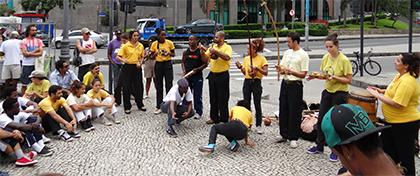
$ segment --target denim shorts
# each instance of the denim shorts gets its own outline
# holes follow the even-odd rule
[[[20,76],[20,80],[22,84],[22,85],[26,86],[30,84],[31,82],[29,78],[29,77],[34,70],[35,70],[35,66],[23,66],[22,69],[21,78]]]

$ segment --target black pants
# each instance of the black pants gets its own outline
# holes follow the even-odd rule
[[[186,118],[183,118],[182,115],[186,112],[188,111],[188,106],[182,105],[175,105],[174,110],[176,114],[176,116],[175,117],[179,119],[177,120],[173,119],[172,117],[172,113],[170,109],[170,101],[166,101],[168,102],[162,102],[160,106],[160,110],[161,108],[162,112],[167,113],[168,121],[168,126],[171,126],[175,124],[179,124],[183,121],[187,119],[192,117],[195,113],[196,112],[192,109]]]
[[[91,64],[86,64],[88,65],[79,66],[78,75],[78,79],[82,82],[83,82],[83,78],[85,74],[89,71],[89,68]]]
[[[284,139],[295,140],[299,139],[301,119],[302,117],[302,112],[303,90],[303,86],[302,81],[289,81],[283,80],[281,84],[280,97],[279,96],[280,106],[280,111],[279,122],[280,134]]]
[[[25,136],[25,137],[31,146],[36,142],[41,140],[43,139],[42,135],[39,131],[35,130],[31,130],[31,131],[24,132]],[[27,120],[27,124],[31,124],[36,122],[38,120],[35,118],[31,118]]]
[[[208,76],[210,93],[210,118],[216,123],[224,122],[224,123],[228,122],[228,117],[229,115],[228,104],[230,92],[229,89],[229,73],[230,72],[226,71],[225,72],[217,73],[210,72]]]
[[[335,105],[338,105],[343,104],[348,102],[348,92],[338,91],[334,93],[330,93],[326,90],[325,89],[322,93],[322,94],[319,113],[317,125],[317,131],[318,135],[317,142],[317,148],[320,150],[324,150],[325,138],[323,131],[322,133],[321,126],[324,115]]]
[[[243,123],[233,120],[228,123],[220,124],[213,125],[210,132],[209,140],[209,144],[215,144],[216,142],[217,134],[221,134],[225,136],[229,142],[232,142],[234,140],[241,140],[245,138],[247,134],[247,128]]]
[[[171,60],[168,61],[158,62],[156,60],[154,68],[155,74],[156,87],[157,95],[157,100],[156,107],[157,109],[161,108],[159,107],[162,102],[163,98],[163,79],[165,76],[165,89],[167,94],[172,87],[173,75],[173,68]]]
[[[115,87],[114,92],[115,103],[119,105],[121,104],[121,97],[122,81],[122,74],[120,70],[118,77],[117,82],[117,83]],[[131,95],[133,95],[134,97],[135,93],[135,89],[133,85],[132,84]]]
[[[242,88],[244,100],[251,102],[251,93],[253,94],[254,104],[256,112],[255,116],[256,120],[256,126],[261,126],[262,122],[262,118],[261,101],[262,90],[261,81],[260,79],[254,79],[252,82],[252,79],[245,79],[244,83],[243,84],[243,90]]]
[[[401,165],[407,168],[406,175],[415,175],[416,170],[415,169],[414,148],[414,144],[419,128],[419,121],[412,122],[397,124],[385,124],[388,125],[392,125],[392,128],[390,128],[383,130],[380,137],[381,137],[384,152],[388,154],[394,161],[396,163],[402,162]]]
[[[122,69],[121,73],[122,75],[123,95],[124,106],[124,110],[130,110],[132,106],[130,100],[132,85],[134,85],[135,93],[134,95],[136,103],[137,103],[137,107],[140,108],[144,106],[142,96],[143,98],[143,83],[142,68],[138,68],[137,69],[136,64],[125,64]]]
[[[53,119],[49,114],[46,114],[42,119],[42,125],[45,131],[46,132],[47,132],[51,131],[53,135],[57,135],[58,134],[58,130],[62,129],[61,128],[58,122]],[[67,112],[64,108],[60,106],[56,112],[60,117],[69,122],[73,121],[72,120],[69,116]]]

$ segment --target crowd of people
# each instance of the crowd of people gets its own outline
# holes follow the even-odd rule
[[[85,133],[95,129],[91,122],[97,117],[105,126],[121,123],[116,106],[123,104],[125,114],[131,114],[132,104],[142,111],[146,111],[143,99],[148,99],[152,80],[156,89],[156,107],[154,114],[166,113],[168,119],[166,133],[172,137],[178,137],[173,126],[189,118],[199,119],[203,114],[203,105],[202,96],[204,80],[203,70],[210,64],[210,72],[207,76],[209,86],[210,108],[208,124],[214,124],[210,132],[208,145],[200,147],[199,151],[213,153],[217,134],[223,134],[231,144],[230,150],[235,151],[239,148],[238,140],[245,139],[246,145],[253,146],[257,145],[248,140],[248,132],[252,129],[258,134],[263,134],[261,98],[263,77],[268,75],[268,64],[265,57],[258,54],[264,50],[265,42],[261,39],[254,39],[248,46],[247,54],[242,63],[236,60],[235,65],[245,77],[242,88],[243,98],[229,111],[228,103],[230,94],[229,81],[229,74],[232,52],[232,47],[225,42],[226,34],[222,31],[216,32],[213,43],[208,49],[199,43],[196,35],[189,36],[189,48],[183,51],[181,67],[184,75],[173,85],[173,68],[172,59],[175,55],[174,43],[166,39],[166,30],[156,28],[157,38],[151,40],[147,49],[137,41],[140,33],[136,28],[124,34],[119,28],[115,32],[116,38],[109,42],[107,56],[112,66],[114,97],[105,90],[103,76],[93,54],[97,52],[94,40],[90,38],[90,31],[87,27],[81,30],[83,38],[77,41],[77,46],[82,62],[78,69],[78,76],[69,67],[69,63],[59,59],[55,64],[55,69],[49,76],[40,70],[35,70],[34,60],[41,55],[44,46],[40,40],[34,37],[37,29],[35,25],[27,25],[25,39],[21,41],[17,40],[18,34],[11,32],[11,39],[3,42],[0,48],[0,54],[5,56],[2,78],[6,80],[4,93],[5,101],[1,103],[0,128],[1,136],[0,150],[15,158],[18,166],[36,164],[35,155],[48,156],[53,155],[53,149],[44,144],[51,140],[42,135],[50,131],[66,142],[82,136],[76,131],[79,124]],[[317,145],[308,150],[310,154],[323,153],[325,144],[331,148],[330,161],[341,161],[349,174],[371,174],[375,172],[397,173],[392,166],[396,162],[405,167],[407,175],[415,175],[414,152],[414,142],[418,134],[420,122],[420,114],[416,108],[419,104],[420,88],[416,80],[419,75],[420,61],[419,54],[402,53],[395,62],[395,68],[399,73],[386,90],[368,86],[367,91],[382,102],[387,127],[375,128],[363,109],[357,106],[347,104],[349,88],[353,78],[352,68],[349,59],[339,51],[338,34],[330,34],[324,41],[328,53],[323,57],[320,69],[327,76],[321,98],[318,118],[313,127]],[[294,31],[286,35],[289,49],[285,52],[281,62],[274,65],[278,72],[283,75],[280,89],[279,104],[279,135],[275,138],[280,142],[290,141],[290,147],[294,149],[298,147],[298,139],[302,137],[301,133],[303,93],[303,79],[310,80],[316,78],[307,74],[309,66],[309,56],[300,46],[300,35]],[[358,130],[345,127],[345,123],[364,122],[363,129]],[[35,151],[24,154],[21,148],[24,141]],[[383,164],[376,167],[366,168],[364,164],[381,160]],[[21,95],[19,98],[16,87],[19,80],[22,84]],[[251,109],[251,94],[255,110],[255,125]],[[145,92],[143,82],[143,72],[146,79]],[[20,51],[24,56],[21,63],[19,55]],[[134,104],[129,100],[134,96]],[[383,130],[379,138],[378,130]],[[389,170],[381,170],[384,166]],[[343,128],[351,131],[346,132]]]

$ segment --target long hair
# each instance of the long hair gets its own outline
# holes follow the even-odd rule
[[[84,83],[77,80],[74,80],[72,84],[70,86],[70,90],[73,95],[76,95],[77,91],[78,90],[84,86]]]
[[[33,27],[37,28],[37,26],[35,24],[31,24],[26,27],[25,36],[28,37],[29,35],[30,29]]]
[[[419,76],[420,68],[420,53],[418,52],[414,52],[416,53],[401,53],[402,57],[403,57],[401,60],[404,65],[409,65],[407,72],[409,72],[411,76],[412,76],[416,78],[420,77]]]

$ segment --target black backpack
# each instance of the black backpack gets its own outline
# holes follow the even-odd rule
[[[73,65],[78,66],[80,66],[82,64],[82,60],[80,56],[80,52],[77,47],[77,45],[73,52]],[[79,40],[82,45],[82,39],[79,39]]]

